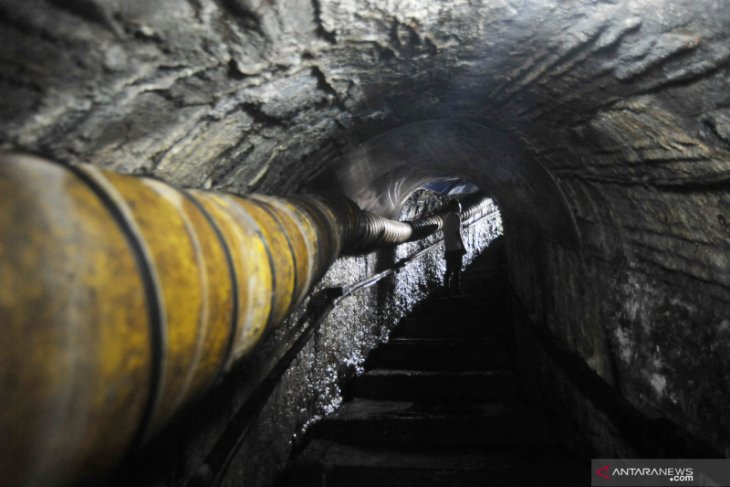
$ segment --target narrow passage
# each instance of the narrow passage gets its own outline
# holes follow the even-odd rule
[[[562,435],[553,423],[550,413],[522,393],[514,368],[514,343],[509,316],[509,302],[499,246],[495,245],[472,264],[463,275],[465,295],[456,297],[435,297],[424,302],[399,325],[390,341],[372,352],[368,359],[366,372],[347,385],[348,399],[338,411],[315,425],[308,434],[308,441],[287,474],[286,485],[319,487],[470,486],[585,485],[589,477],[588,459],[572,456],[561,442]]]

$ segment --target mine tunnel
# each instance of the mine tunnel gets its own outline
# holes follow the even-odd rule
[[[591,458],[724,459],[730,454],[730,10],[725,2],[706,0],[126,0],[0,0],[0,486],[268,486],[592,485]],[[463,294],[444,295],[443,214],[449,200],[462,201]]]

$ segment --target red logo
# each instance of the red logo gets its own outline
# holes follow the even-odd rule
[[[609,479],[611,478],[609,473],[610,465],[605,465],[595,471],[596,475],[605,479]]]

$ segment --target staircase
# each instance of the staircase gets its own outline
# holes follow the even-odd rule
[[[335,413],[315,425],[308,434],[308,442],[288,472],[285,485],[293,487],[329,487],[532,486],[551,485],[571,487],[589,485],[589,468],[586,460],[573,458],[561,444],[561,435],[548,413],[521,395],[513,364],[513,337],[509,326],[508,301],[504,281],[493,256],[486,255],[468,269],[464,276],[465,296],[431,298],[403,321],[390,341],[372,352],[366,363],[367,372],[348,385],[350,399]]]

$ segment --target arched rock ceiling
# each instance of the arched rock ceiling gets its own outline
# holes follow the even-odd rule
[[[401,0],[160,0],[152,1],[50,0],[0,1],[0,56],[3,97],[1,135],[4,147],[34,151],[66,161],[88,161],[126,171],[152,173],[184,185],[239,191],[293,191],[322,173],[345,171],[357,144],[394,128],[429,119],[465,120],[485,126],[484,139],[492,139],[496,128],[517,144],[523,167],[546,168],[573,205],[578,198],[573,182],[691,191],[698,186],[727,187],[730,135],[730,93],[727,70],[730,53],[730,11],[724,1],[670,0]],[[441,161],[444,173],[465,173],[501,192],[501,203],[516,214],[545,205],[538,198],[527,205],[521,191],[497,187],[509,178],[490,179],[496,163],[485,156],[462,167],[458,153]]]

